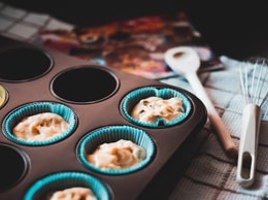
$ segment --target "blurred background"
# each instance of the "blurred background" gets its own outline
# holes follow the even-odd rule
[[[241,59],[256,55],[267,56],[268,36],[268,25],[267,21],[268,17],[267,7],[264,1],[245,1],[201,0],[197,1],[193,0],[148,0],[144,1],[140,0],[130,1],[117,0],[113,1],[101,0],[92,1],[86,0],[67,0],[63,1],[43,0],[38,1],[28,0],[2,0],[3,3],[33,12],[49,14],[59,19],[69,23],[81,26],[87,26],[104,24],[112,21],[148,15],[177,12],[179,10],[184,10],[192,23],[202,34],[217,55],[224,54],[234,58]]]

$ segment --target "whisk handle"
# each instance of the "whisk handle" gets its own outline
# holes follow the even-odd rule
[[[236,180],[241,186],[245,187],[249,187],[253,183],[254,179],[255,170],[257,154],[258,140],[259,136],[260,118],[260,108],[258,105],[254,104],[247,104],[244,109],[243,111],[242,126],[242,130],[240,140],[238,159]],[[245,168],[249,168],[248,170]]]
[[[188,80],[192,87],[195,93],[201,100],[204,104],[206,108],[208,113],[208,117],[221,142],[224,149],[228,155],[233,156],[237,156],[237,148],[233,140],[232,139],[230,134],[226,128],[226,127],[221,119],[218,114],[210,100],[205,90],[196,73],[192,73],[187,75],[186,76],[187,80]]]

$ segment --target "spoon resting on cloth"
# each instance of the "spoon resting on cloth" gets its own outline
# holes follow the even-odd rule
[[[193,48],[184,46],[176,47],[170,49],[165,52],[164,57],[165,61],[174,72],[178,74],[184,75],[190,84],[196,94],[201,100],[204,104],[206,108],[208,113],[208,117],[222,144],[222,145],[228,156],[235,157],[237,156],[238,149],[237,148],[229,133],[214,107],[206,93],[204,88],[197,75],[197,72],[200,66],[200,58],[197,52]]]

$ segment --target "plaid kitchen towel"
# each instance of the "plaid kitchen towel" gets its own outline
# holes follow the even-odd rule
[[[248,188],[241,187],[236,181],[237,161],[227,157],[224,152],[216,135],[211,128],[209,121],[198,135],[196,143],[198,147],[186,171],[176,185],[168,199],[171,200],[184,199],[190,200],[203,199],[207,200],[212,199],[251,200],[256,199],[268,199],[268,138],[267,133],[268,128],[267,115],[265,115],[262,121],[261,126],[256,169],[256,178],[252,187]],[[235,65],[229,64],[219,70],[208,71],[200,73],[199,76],[205,88],[207,93],[230,132],[234,141],[238,146],[241,131],[243,103],[243,98],[240,91],[239,70]],[[0,2],[0,34],[13,38],[25,41],[36,43],[48,42],[47,37],[50,32],[45,30],[51,30],[62,29],[66,33],[70,33],[74,30],[75,26],[60,21],[48,15],[30,12],[9,6]],[[160,78],[162,82],[184,88],[192,92],[192,89],[186,80],[181,76],[169,77]],[[264,87],[268,87],[268,80],[266,80]],[[195,36],[199,36],[197,32],[194,32]],[[156,37],[154,42],[159,41]],[[155,58],[160,55],[154,54]],[[152,19],[159,21],[160,19]]]
[[[236,181],[237,161],[231,159],[226,156],[216,136],[208,122],[200,134],[200,145],[184,175],[180,180],[170,196],[169,200],[182,199],[250,199],[267,199],[268,197],[268,136],[268,127],[267,102],[263,107],[263,116],[261,124],[260,135],[257,156],[255,181],[250,188],[242,188]],[[239,145],[239,141],[241,130],[242,118],[242,114],[244,103],[244,98],[241,92],[239,73],[239,65],[231,60],[223,70],[199,74],[209,96],[217,110],[230,132],[234,141]],[[189,84],[182,78],[173,78],[162,81],[166,83],[186,88],[191,91]],[[268,78],[267,76],[262,87],[268,88]]]

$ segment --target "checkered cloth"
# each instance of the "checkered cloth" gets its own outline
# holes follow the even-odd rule
[[[242,188],[236,181],[237,162],[228,158],[221,147],[216,135],[211,129],[209,121],[198,135],[198,143],[199,147],[184,175],[177,185],[170,197],[169,200],[182,199],[244,199],[264,199],[268,198],[268,134],[267,110],[267,105],[264,103],[264,115],[261,125],[256,167],[255,181],[251,188]],[[241,131],[242,117],[244,102],[240,87],[239,68],[231,64],[226,66],[225,70],[199,74],[207,93],[230,132],[234,141],[238,146]],[[182,78],[162,80],[163,82],[185,88],[191,92],[189,84]],[[268,87],[268,77],[263,87]]]
[[[42,14],[31,12],[10,6],[0,2],[0,34],[14,39],[31,42],[37,42],[39,30],[46,29],[57,29],[55,28],[61,29],[68,30],[73,28],[73,26],[67,23],[58,20],[46,14]]]
[[[232,199],[236,200],[241,199],[245,200],[262,199],[268,199],[268,137],[267,132],[268,128],[267,115],[263,119],[261,126],[256,168],[256,178],[252,187],[248,188],[241,187],[236,181],[237,161],[231,159],[226,156],[215,133],[212,131],[209,121],[197,136],[196,141],[197,149],[189,166],[184,174],[177,184],[170,196],[168,200],[185,199],[189,200],[204,199]],[[239,72],[238,68],[230,64],[223,70],[203,73],[199,75],[201,81],[205,87],[206,91],[234,140],[238,145],[241,131],[243,103],[243,98],[240,91]],[[72,25],[61,22],[48,15],[29,12],[0,3],[0,34],[23,41],[38,42],[38,30],[43,29],[56,28],[73,29]],[[161,80],[162,82],[184,88],[192,92],[191,87],[183,77],[179,76]],[[268,82],[266,82],[264,87],[268,87]]]

